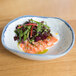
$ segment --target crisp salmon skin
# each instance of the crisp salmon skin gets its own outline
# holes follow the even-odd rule
[[[59,40],[54,37],[50,37],[52,36],[48,37],[47,39],[38,41],[39,42],[33,42],[33,45],[31,44],[27,41],[24,42],[26,43],[20,43],[19,45],[22,50],[27,53],[36,54],[36,53],[44,51],[47,47],[50,47],[54,45],[54,44]]]

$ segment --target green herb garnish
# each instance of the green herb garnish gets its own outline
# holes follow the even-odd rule
[[[28,23],[27,21],[28,24],[18,25],[19,29],[18,27],[14,32],[16,33],[16,36],[20,39],[17,39],[19,43],[20,42],[24,41],[28,39],[29,42],[31,43],[37,40],[34,39],[39,36],[40,36],[40,32],[42,35],[45,34],[45,31],[48,35],[48,30],[49,28],[46,23],[42,23],[34,20],[32,19],[30,19]],[[36,32],[33,36],[33,32],[36,31]],[[36,27],[36,29],[32,29],[35,27]],[[32,36],[32,37],[31,38],[31,36]]]

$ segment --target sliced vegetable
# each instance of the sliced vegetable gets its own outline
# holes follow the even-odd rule
[[[24,25],[28,25],[39,26],[35,23],[29,23],[27,24]]]
[[[46,39],[48,36],[51,36],[50,30],[48,26],[47,27],[47,23],[46,25],[44,21],[39,22],[32,19],[28,20],[30,21],[26,21],[23,25],[18,25],[16,26],[16,30],[14,32],[16,33],[16,37],[15,35],[14,40],[18,40],[18,42],[22,42],[26,40],[29,40],[30,43],[34,42],[33,41],[37,42],[37,41]]]
[[[31,27],[31,32],[30,37],[32,37],[33,29],[34,26]]]
[[[22,28],[24,26],[19,26],[18,29]]]

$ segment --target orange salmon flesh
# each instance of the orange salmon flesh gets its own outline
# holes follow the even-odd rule
[[[33,42],[34,45],[31,44],[27,41],[24,42],[26,43],[22,43],[18,44],[20,45],[20,49],[21,47],[23,51],[28,53],[35,54],[39,52],[41,52],[47,48],[48,47],[50,47],[54,45],[54,43],[55,43],[59,40],[54,37],[50,37],[52,36],[48,37],[48,38],[44,40],[40,40],[37,42]]]

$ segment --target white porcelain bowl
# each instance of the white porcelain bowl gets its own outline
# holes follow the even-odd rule
[[[3,46],[11,52],[21,57],[33,60],[45,60],[54,59],[62,56],[66,54],[70,51],[73,46],[75,39],[74,33],[73,30],[69,24],[65,21],[59,18],[55,17],[47,17],[37,16],[25,15],[27,16],[22,16],[15,19],[9,22],[5,27],[2,33],[2,38],[1,38]],[[53,33],[54,35],[54,36],[55,36],[59,39],[57,43],[52,47],[49,49],[47,53],[43,54],[32,54],[26,53],[22,51],[21,52],[17,46],[17,41],[14,41],[13,37],[15,36],[14,29],[15,31],[15,27],[19,24],[22,24],[29,19],[31,19],[31,18],[38,21],[45,21],[47,24],[51,29],[51,33]],[[57,33],[59,34],[57,35],[55,35],[56,32]]]

